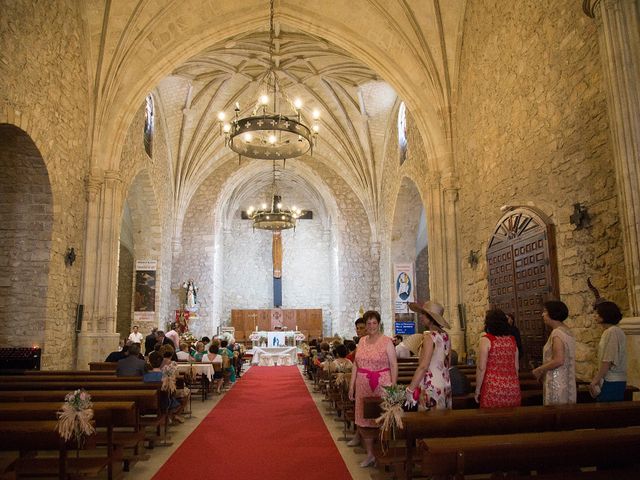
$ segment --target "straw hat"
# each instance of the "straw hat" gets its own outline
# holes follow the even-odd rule
[[[437,302],[433,301],[428,301],[423,304],[413,303],[409,303],[409,307],[412,311],[423,314],[429,317],[436,323],[441,327],[447,329],[451,328],[447,320],[442,316],[444,312],[444,307]]]
[[[419,356],[420,352],[424,339],[424,335],[421,333],[417,333],[409,336],[404,337],[402,342],[414,355]]]

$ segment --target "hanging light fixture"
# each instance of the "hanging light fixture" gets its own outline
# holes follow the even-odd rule
[[[236,101],[233,119],[228,122],[226,112],[219,112],[218,117],[221,133],[225,139],[225,145],[242,157],[257,159],[279,159],[284,160],[301,156],[308,152],[312,153],[319,129],[318,120],[320,116],[319,110],[313,109],[312,116],[314,122],[310,128],[305,124],[301,115],[303,104],[301,99],[297,98],[292,101],[281,86],[276,73],[274,61],[274,1],[270,0],[269,67],[259,82],[258,89],[259,95],[250,114],[245,117],[240,117],[240,104]]]
[[[275,231],[279,231],[293,228],[295,231],[296,221],[302,215],[302,211],[294,205],[289,210],[283,207],[281,196],[277,193],[276,184],[276,165],[274,160],[273,165],[272,195],[270,209],[266,203],[262,204],[260,209],[256,209],[251,205],[246,212],[248,218],[252,220],[254,230],[259,229]]]

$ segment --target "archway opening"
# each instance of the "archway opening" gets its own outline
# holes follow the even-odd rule
[[[121,219],[118,277],[117,330],[122,340],[127,338],[133,325],[138,325],[140,332],[146,332],[159,325],[159,313],[160,297],[156,294],[152,298],[145,294],[145,301],[135,301],[136,293],[140,296],[140,287],[136,290],[138,281],[136,278],[137,262],[156,262],[159,266],[161,253],[161,226],[157,209],[155,196],[148,172],[144,169],[136,177],[130,186]],[[153,276],[153,287],[155,292],[160,292],[160,269],[154,269],[152,274],[147,272],[144,277]]]
[[[419,191],[412,180],[406,177],[402,181],[399,189],[395,207],[390,245],[390,257],[392,286],[390,286],[395,323],[399,328],[394,328],[394,332],[406,329],[404,333],[409,333],[411,326],[406,324],[415,323],[415,331],[420,331],[424,328],[415,322],[415,316],[408,308],[408,302],[417,301],[423,302],[429,299],[428,241],[427,234],[426,216]]]
[[[29,135],[13,125],[1,124],[0,129],[0,324],[0,346],[21,347],[42,346],[44,342],[51,241],[53,218],[53,197],[47,169],[41,154]]]

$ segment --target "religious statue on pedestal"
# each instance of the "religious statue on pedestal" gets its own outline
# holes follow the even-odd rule
[[[183,283],[182,288],[185,289],[185,302],[184,306],[186,311],[197,311],[198,307],[197,296],[198,288],[194,283],[193,279],[189,279],[189,280]]]

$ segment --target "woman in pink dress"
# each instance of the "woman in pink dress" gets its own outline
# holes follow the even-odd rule
[[[367,335],[361,338],[357,347],[354,363],[355,367],[351,379],[349,391],[349,397],[352,401],[355,397],[355,423],[359,428],[377,428],[378,426],[373,419],[364,419],[363,402],[364,397],[376,396],[381,397],[383,391],[382,387],[397,383],[397,362],[395,349],[391,338],[384,336],[380,330],[381,317],[377,311],[368,311],[362,316],[365,321]],[[362,436],[368,456],[360,465],[364,467],[372,465],[375,461],[373,449],[374,438]]]
[[[448,322],[443,318],[444,307],[435,301],[428,301],[422,305],[410,302],[409,307],[412,311],[419,313],[420,317],[428,331],[424,332],[422,349],[420,356],[420,362],[407,389],[408,404],[414,403],[419,399],[419,410],[424,411],[432,408],[441,409],[452,409],[452,401],[451,384],[449,374],[451,343],[448,335],[444,328],[450,328]]]
[[[507,317],[502,310],[494,309],[488,311],[485,318],[485,334],[480,340],[478,362],[476,372],[476,383],[475,400],[480,403],[480,408],[490,408],[520,406],[521,396],[518,373],[519,363],[518,350],[514,337],[510,335]]]

